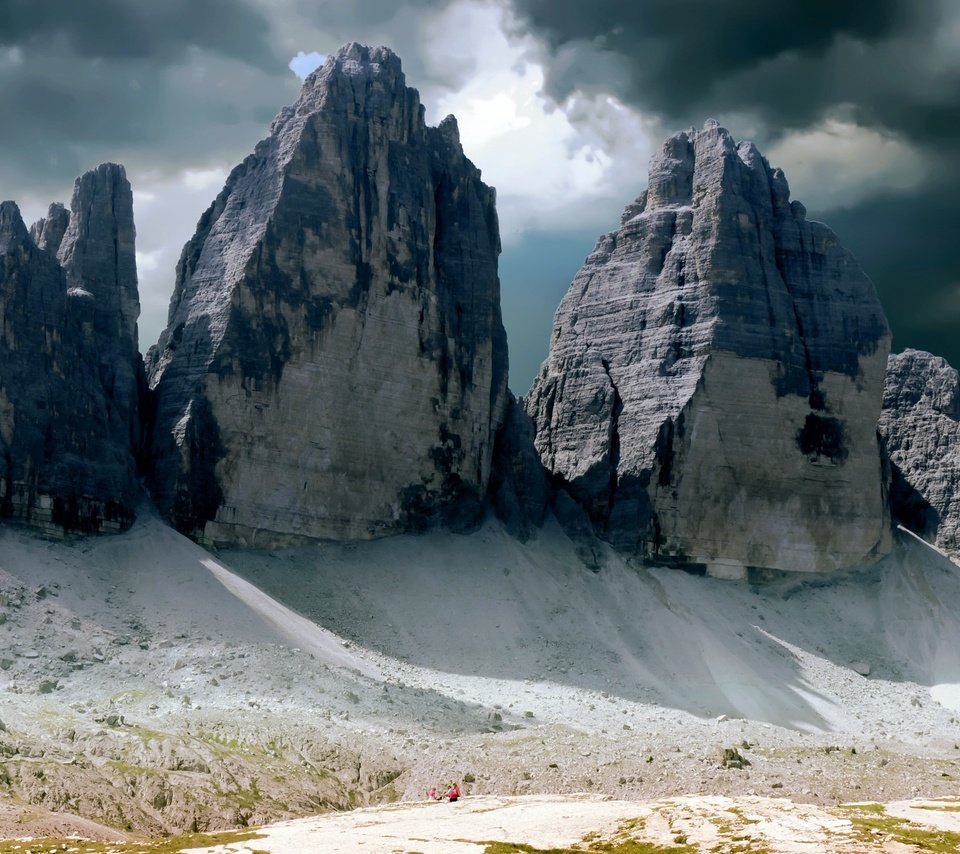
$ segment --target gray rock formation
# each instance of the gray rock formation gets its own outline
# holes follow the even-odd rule
[[[57,245],[57,257],[64,270],[73,313],[80,318],[95,354],[98,376],[107,411],[110,441],[118,448],[129,448],[136,455],[140,442],[139,398],[146,388],[143,364],[139,351],[137,320],[140,312],[135,252],[135,232],[131,188],[122,166],[108,163],[86,173],[76,180],[68,222],[61,238],[56,238],[64,221],[62,215],[52,206],[42,230],[44,240]],[[52,236],[50,223],[55,223]]]
[[[131,522],[138,495],[136,457],[139,440],[138,385],[142,385],[142,367],[137,348],[138,303],[131,190],[121,166],[105,164],[77,179],[70,214],[60,205],[51,205],[49,216],[27,231],[14,202],[0,205],[0,314],[3,324],[0,346],[0,514],[35,526],[49,532],[118,530]]]
[[[232,174],[182,253],[167,328],[148,360],[157,413],[153,444],[157,504],[179,529],[205,542],[266,544],[321,537],[360,538],[419,528],[436,520],[455,526],[472,524],[479,516],[490,473],[494,439],[506,406],[506,344],[500,316],[497,265],[499,241],[494,192],[462,152],[454,119],[428,129],[416,91],[406,87],[398,58],[389,49],[347,45],[307,79],[297,103],[279,113],[268,136]]]
[[[50,204],[47,216],[34,223],[30,228],[30,236],[38,247],[56,256],[70,221],[70,213],[62,203],[57,202]]]
[[[891,463],[891,506],[895,519],[909,529],[946,550],[955,553],[960,551],[960,376],[943,358],[920,351],[909,349],[900,354],[890,355],[879,426]]]
[[[532,536],[535,528],[542,526],[551,497],[551,490],[547,475],[535,448],[533,423],[520,401],[510,395],[504,423],[496,437],[492,470],[489,486],[490,499],[498,516],[514,536],[526,541]]]
[[[824,571],[877,558],[890,549],[889,516],[876,429],[889,344],[888,327],[872,283],[826,225],[806,220],[803,205],[791,202],[784,173],[771,167],[751,142],[736,145],[726,130],[709,121],[702,132],[688,131],[670,137],[651,161],[648,190],[625,210],[619,230],[601,237],[557,310],[549,355],[531,389],[527,406],[536,426],[536,445],[547,470],[587,511],[597,532],[618,547],[660,562],[704,569],[712,574],[742,576],[751,568]]]

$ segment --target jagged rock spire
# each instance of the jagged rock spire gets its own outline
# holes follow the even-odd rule
[[[131,521],[138,498],[136,463],[139,439],[139,388],[142,384],[142,366],[137,349],[136,322],[139,310],[134,255],[133,198],[122,167],[106,164],[78,178],[70,213],[60,204],[51,205],[48,216],[27,230],[14,203],[0,204],[0,314],[4,319],[0,344],[0,515],[42,528],[49,532],[119,530]]]
[[[149,359],[158,412],[153,444],[157,503],[180,529],[206,542],[289,542],[305,537],[365,537],[419,528],[436,520],[457,526],[477,521],[489,478],[494,435],[503,419],[506,400],[506,343],[500,317],[497,257],[500,249],[493,190],[481,182],[479,171],[466,159],[450,126],[427,128],[417,92],[406,86],[399,58],[386,48],[347,44],[306,80],[297,103],[279,112],[269,135],[232,174],[182,253],[167,328]]]

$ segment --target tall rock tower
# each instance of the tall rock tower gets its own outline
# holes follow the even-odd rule
[[[877,559],[891,548],[886,482],[876,431],[891,336],[872,283],[826,225],[806,220],[803,205],[790,201],[787,181],[750,142],[738,144],[712,120],[702,130],[674,134],[651,160],[648,189],[624,212],[619,230],[601,237],[557,310],[549,353],[528,397],[527,408],[535,423],[537,449],[546,468],[586,510],[596,531],[619,548],[661,562],[739,578],[752,568],[815,572]]]
[[[147,359],[156,407],[153,446],[157,503],[180,530],[208,543],[283,544],[306,538],[362,538],[419,528],[434,521],[465,526],[478,519],[490,472],[494,435],[505,417],[507,353],[500,313],[497,261],[500,247],[494,193],[463,153],[454,118],[427,128],[417,92],[406,86],[399,58],[388,49],[349,44],[306,80],[298,102],[277,115],[268,137],[234,171],[182,253],[166,331]]]
[[[131,189],[122,166],[105,163],[77,179],[70,211],[58,203],[28,232],[14,202],[0,204],[0,466],[0,515],[56,533],[68,530],[91,532],[117,530],[131,523],[139,496],[136,467],[139,442],[139,395],[144,380],[137,344],[138,293]]]

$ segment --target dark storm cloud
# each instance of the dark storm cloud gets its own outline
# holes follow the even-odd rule
[[[932,65],[924,66],[924,48],[942,24],[935,3],[910,0],[725,0],[636,0],[630,4],[615,0],[511,0],[521,26],[541,38],[549,50],[548,91],[559,100],[579,88],[612,89],[625,100],[674,122],[701,118],[705,109],[718,112],[746,109],[803,127],[836,105],[849,100],[868,111],[882,108],[881,97],[894,97],[900,103],[913,103],[941,73]],[[598,56],[616,60],[620,79],[610,78],[610,62],[597,62]],[[901,124],[911,124],[912,117],[903,112]]]
[[[149,59],[155,62],[171,62],[193,46],[267,68],[277,68],[277,61],[267,39],[269,24],[262,13],[237,0],[73,0],[0,0],[0,45],[45,49],[51,40],[60,40],[79,57],[110,59]]]
[[[811,213],[830,224],[845,245],[853,251],[874,281],[893,330],[895,351],[910,347],[931,351],[945,357],[954,367],[960,367],[960,241],[956,240],[957,200],[960,196],[960,173],[935,168],[931,179],[910,192],[886,192],[867,198],[851,207]]]
[[[461,51],[456,46],[466,35],[461,32],[439,33],[431,28],[438,15],[454,4],[455,0],[356,0],[350,3],[340,0],[294,0],[300,24],[323,31],[330,39],[324,50],[329,51],[346,42],[357,41],[368,44],[384,44],[401,55],[403,69],[410,84],[420,88],[431,83],[445,90],[456,90],[467,83],[475,71],[474,59],[468,51]],[[452,51],[448,41],[454,44],[452,61],[443,61],[444,54]],[[309,51],[312,47],[297,41],[297,50]]]
[[[879,192],[848,207],[812,212],[832,226],[875,281],[893,329],[895,349],[911,346],[940,353],[960,367],[960,241],[956,240],[956,200],[960,195],[960,163],[955,154],[960,138],[960,28],[957,3],[931,0],[805,0],[635,0],[629,4],[613,0],[508,0],[517,14],[517,26],[540,40],[547,69],[546,94],[561,104],[578,91],[611,93],[660,121],[665,130],[701,123],[706,116],[727,117],[734,136],[743,136],[740,119],[760,145],[831,118],[866,127],[907,144],[928,164],[927,176],[911,189]]]
[[[0,197],[24,193],[21,182],[29,175],[31,193],[51,191],[102,160],[122,160],[129,167],[165,171],[203,163],[226,152],[238,158],[265,132],[270,117],[296,94],[297,85],[286,65],[289,58],[272,48],[267,17],[252,5],[232,0],[117,0],[50,0],[41,4],[24,0],[0,0],[0,150]]]
[[[356,38],[345,31],[356,31],[361,28],[374,28],[394,18],[401,9],[409,9],[418,12],[447,7],[452,0],[404,0],[400,3],[395,0],[362,0],[358,2],[344,2],[344,0],[298,0],[298,10],[305,20],[322,23],[323,27],[341,33],[342,38]]]
[[[265,117],[293,98],[298,87],[290,74],[278,78],[229,61],[203,59],[176,69],[165,69],[141,60],[114,62],[82,60],[55,50],[36,62],[19,65],[0,64],[0,113],[6,118],[0,125],[0,195],[6,197],[28,174],[32,190],[58,186],[102,160],[123,160],[127,166],[162,172],[203,163],[228,151],[235,159],[245,153],[267,129]]]

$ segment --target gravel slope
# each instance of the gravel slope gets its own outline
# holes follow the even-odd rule
[[[420,800],[429,786],[459,778],[470,797],[584,792],[646,802],[681,795],[782,797],[813,804],[953,795],[960,775],[960,618],[950,604],[960,601],[960,575],[953,562],[908,536],[883,563],[823,582],[786,578],[762,588],[629,564],[603,551],[599,573],[586,569],[561,531],[550,525],[531,543],[518,544],[493,522],[472,536],[441,534],[279,551],[208,553],[148,516],[121,537],[52,543],[6,527],[0,534],[0,795],[0,834],[21,835],[56,815],[61,828],[72,814],[130,834],[233,827],[400,799]],[[722,748],[736,748],[749,766],[723,765]]]

